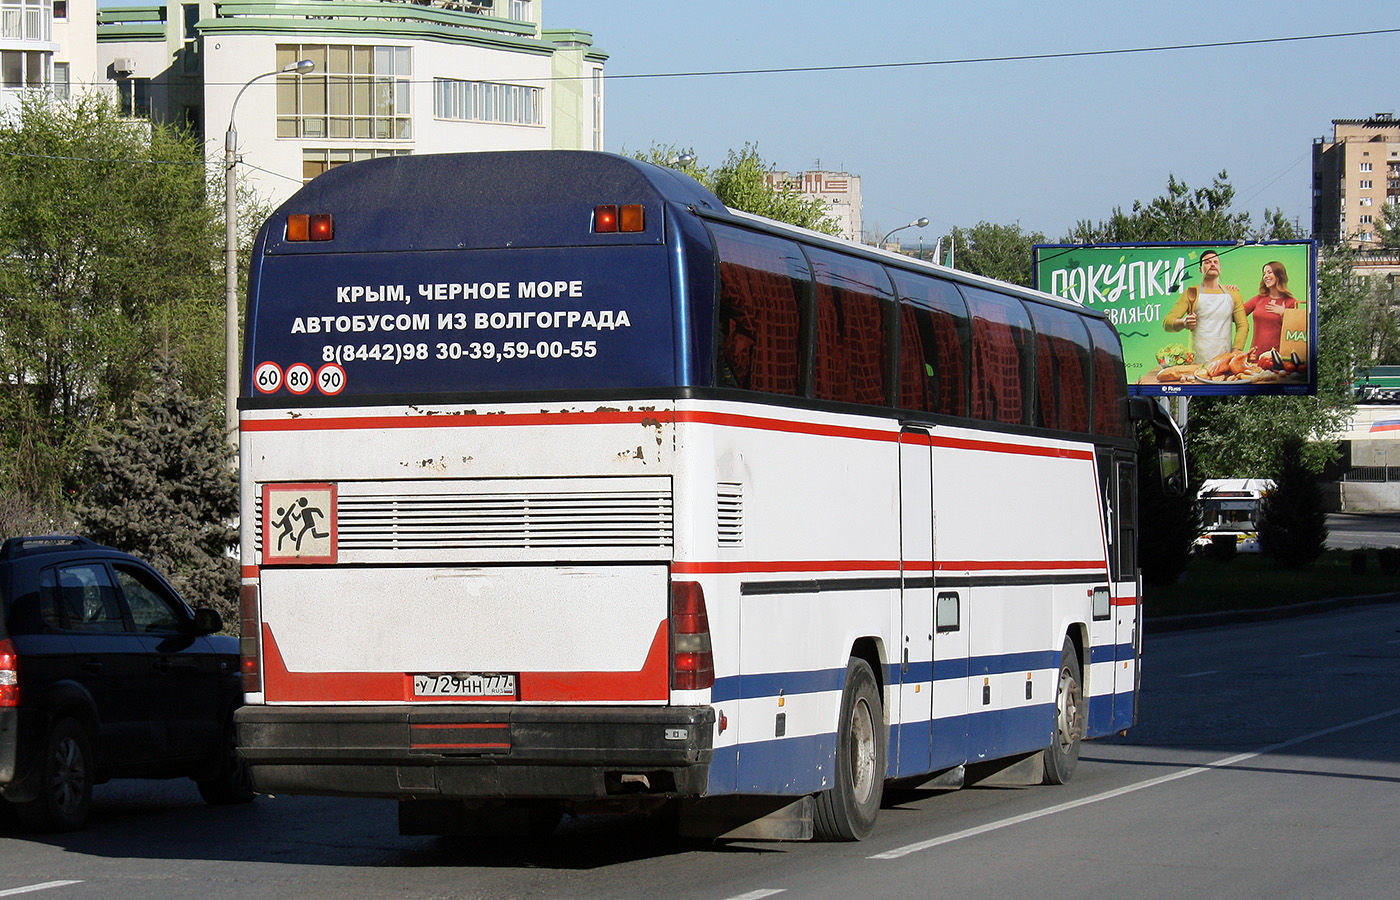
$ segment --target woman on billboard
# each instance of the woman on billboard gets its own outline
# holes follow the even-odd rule
[[[1288,289],[1288,277],[1284,265],[1277,261],[1270,261],[1264,265],[1258,294],[1245,303],[1245,312],[1253,318],[1253,336],[1249,357],[1256,359],[1273,350],[1280,349],[1284,309],[1297,308],[1298,301]]]

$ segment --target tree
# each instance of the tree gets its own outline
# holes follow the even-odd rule
[[[730,150],[724,163],[712,169],[701,166],[690,151],[683,151],[671,145],[654,145],[647,153],[638,153],[635,158],[676,169],[694,178],[716,195],[727,207],[832,235],[840,234],[839,224],[827,214],[826,206],[821,200],[803,195],[798,189],[771,185],[766,176],[774,168],[759,157],[756,145],[746,144],[741,150]]]
[[[0,489],[52,504],[81,481],[81,454],[96,432],[127,413],[137,392],[149,387],[154,357],[165,351],[182,360],[186,379],[197,393],[217,395],[223,372],[220,262],[222,243],[219,212],[207,202],[203,148],[198,140],[171,127],[123,119],[108,98],[92,93],[60,105],[31,93],[0,120],[0,390]]]
[[[1380,217],[1376,224],[1376,236],[1383,248],[1391,250],[1400,250],[1400,203],[1393,202],[1395,198],[1391,197],[1383,205]]]
[[[1304,439],[1300,436],[1294,436],[1284,441],[1279,453],[1277,468],[1272,473],[1274,487],[1260,501],[1255,522],[1261,551],[1284,568],[1302,568],[1317,559],[1326,548],[1328,533],[1325,510],[1316,475],[1304,459]]]
[[[231,524],[238,512],[238,484],[231,465],[231,451],[223,436],[222,408],[219,401],[194,397],[183,387],[179,364],[171,358],[157,359],[151,388],[136,395],[131,415],[119,427],[102,432],[84,456],[92,481],[82,495],[78,512],[82,530],[93,539],[139,556],[159,568],[192,605],[215,607],[229,623],[237,621],[238,571],[236,560],[227,554],[238,538]]]
[[[1024,232],[1019,224],[1000,225],[982,221],[968,229],[954,227],[950,238],[954,251],[953,261],[957,269],[996,279],[1029,287],[1033,284],[1032,259],[1032,247],[1047,240],[1041,232]]]

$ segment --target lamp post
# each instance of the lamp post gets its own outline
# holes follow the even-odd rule
[[[285,73],[307,74],[313,70],[314,62],[305,59],[287,65],[280,69],[260,74],[245,82],[236,95],[231,107],[228,127],[225,138],[225,208],[226,242],[225,253],[226,307],[226,382],[225,386],[226,418],[226,437],[235,448],[238,443],[238,423],[237,406],[239,363],[238,341],[239,331],[237,284],[237,232],[238,222],[236,204],[237,168],[235,115],[238,103],[246,89],[258,80]]]
[[[883,238],[879,241],[877,246],[883,247],[891,236],[897,232],[908,228],[915,227],[922,228],[927,226],[930,220],[926,217],[921,217],[916,220],[903,226],[896,228],[885,234]]]

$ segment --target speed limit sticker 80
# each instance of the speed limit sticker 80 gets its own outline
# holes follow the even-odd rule
[[[309,365],[302,363],[293,364],[284,371],[277,363],[269,361],[258,365],[254,372],[254,386],[262,394],[273,394],[284,386],[293,394],[300,395],[308,393],[313,386],[325,395],[335,395],[343,391],[346,384],[346,372],[340,365],[333,363],[325,364],[313,373]]]

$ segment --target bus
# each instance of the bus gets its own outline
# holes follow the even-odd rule
[[[1223,548],[1221,552],[1259,552],[1256,521],[1260,501],[1274,488],[1273,480],[1262,478],[1204,479],[1197,495],[1201,509],[1201,533],[1195,542],[1198,549]]]
[[[1049,296],[729,210],[699,183],[673,170],[597,151],[524,151],[405,156],[343,165],[309,182],[264,224],[251,255],[240,405],[242,671],[247,699],[237,716],[237,742],[259,792],[392,798],[403,834],[545,833],[564,815],[666,810],[686,835],[855,841],[871,833],[886,782],[956,784],[987,776],[1062,783],[1073,775],[1082,740],[1125,730],[1136,721],[1142,604],[1136,555],[1137,423],[1160,432],[1164,473],[1179,481],[1180,433],[1151,400],[1128,398],[1119,338],[1105,317]]]

